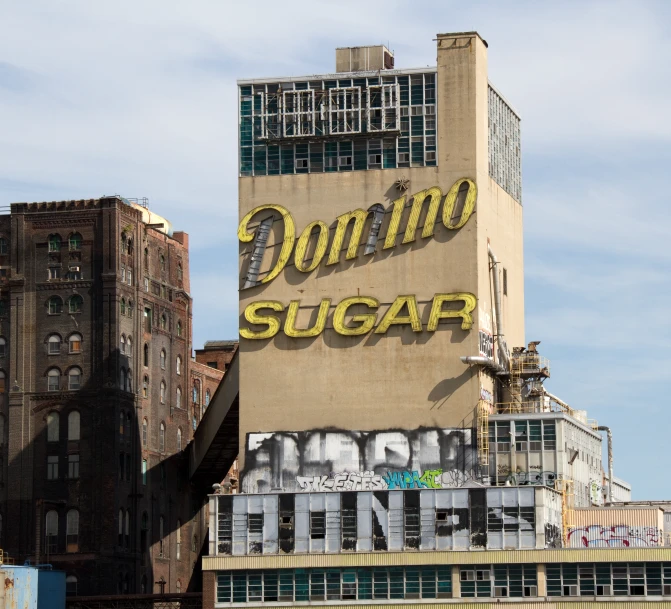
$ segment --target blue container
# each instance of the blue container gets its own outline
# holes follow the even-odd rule
[[[0,594],[1,600],[0,609],[65,609],[65,573],[61,571],[53,571],[47,568],[40,568],[33,566],[0,565]]]

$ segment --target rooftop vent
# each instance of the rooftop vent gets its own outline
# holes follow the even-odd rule
[[[364,71],[385,70],[394,68],[394,54],[383,45],[378,45],[374,46],[346,47],[336,49],[336,73]]]

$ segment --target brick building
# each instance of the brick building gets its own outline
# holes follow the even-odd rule
[[[224,371],[227,370],[233,357],[239,346],[239,342],[235,340],[214,340],[210,341],[206,341],[203,348],[195,350],[195,358],[197,362],[204,364],[212,368]]]
[[[3,463],[0,502],[0,547],[17,561],[47,562],[66,572],[69,595],[182,592],[193,589],[192,575],[204,536],[201,502],[190,494],[185,453],[212,382],[191,359],[191,302],[189,280],[188,234],[171,230],[170,223],[139,205],[116,196],[92,200],[12,204],[10,214],[0,217],[0,389],[3,393],[0,423]],[[196,376],[204,389],[196,395]]]

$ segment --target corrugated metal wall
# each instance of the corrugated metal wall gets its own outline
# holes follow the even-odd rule
[[[568,543],[570,547],[633,547],[660,546],[664,544],[664,513],[662,509],[657,507],[632,507],[620,508],[609,508],[575,509],[570,514],[570,525],[568,529]]]

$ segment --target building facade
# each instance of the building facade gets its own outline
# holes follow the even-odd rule
[[[200,503],[193,501],[188,489],[188,474],[183,453],[201,413],[197,407],[190,370],[192,301],[190,296],[188,234],[173,231],[168,221],[123,198],[114,196],[94,200],[12,204],[10,214],[0,218],[0,310],[1,316],[0,361],[3,390],[2,418],[3,476],[0,547],[16,560],[51,564],[67,573],[69,594],[80,595],[187,591],[200,549]]]
[[[436,67],[397,70],[386,47],[337,48],[335,74],[239,81],[240,384],[239,395],[240,494],[218,485],[210,498],[208,555],[203,559],[203,603],[205,607],[300,605],[416,606],[506,602],[509,607],[587,607],[606,600],[633,606],[652,601],[671,606],[671,550],[664,545],[663,514],[659,509],[622,511],[603,507],[605,480],[613,481],[611,457],[604,466],[601,431],[607,431],[612,455],[611,433],[546,390],[551,367],[532,341],[525,348],[520,135],[520,117],[487,78],[487,43],[475,32],[438,35]]]
[[[203,348],[195,350],[195,360],[199,363],[224,372],[229,368],[230,363],[238,348],[239,344],[237,340],[213,340],[206,341]]]

